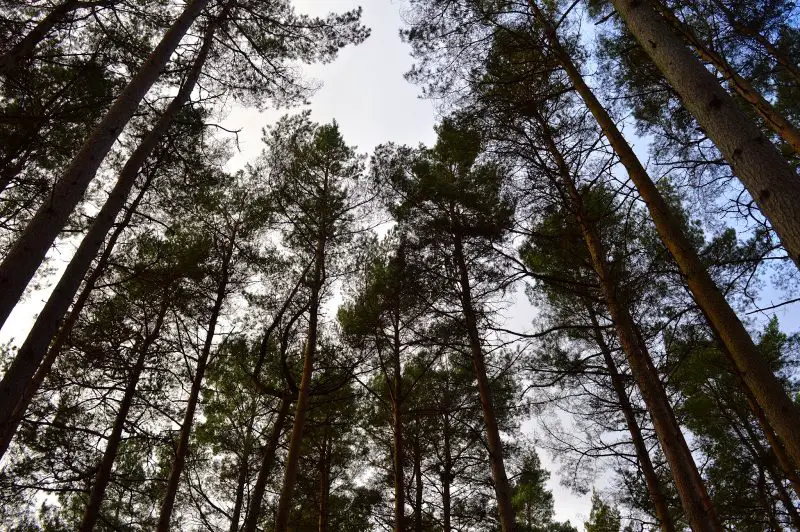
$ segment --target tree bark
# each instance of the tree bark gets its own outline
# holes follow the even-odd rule
[[[321,234],[318,238],[315,254],[314,278],[312,287],[311,302],[309,309],[309,325],[308,336],[305,347],[303,372],[299,389],[295,415],[285,467],[284,479],[278,505],[275,528],[276,532],[287,532],[291,504],[300,456],[306,414],[307,412],[314,360],[316,352],[318,332],[318,319],[325,255],[325,236]]]
[[[573,180],[572,173],[556,144],[548,124],[541,115],[536,115],[542,139],[556,164],[558,176],[566,191],[599,282],[604,301],[613,321],[621,347],[627,358],[631,372],[649,412],[662,449],[668,462],[685,511],[693,530],[697,531],[722,532],[723,528],[674,415],[665,390],[650,357],[647,347],[638,332],[634,321],[625,303],[619,296],[619,285],[611,270],[603,244],[591,221],[587,219],[581,196]]]
[[[68,167],[56,182],[49,198],[39,209],[20,237],[13,245],[0,265],[0,327],[3,325],[71,214],[79,202],[102,162],[121,132],[135,112],[147,92],[157,79],[190,26],[210,0],[192,0],[165,34],[161,41],[115,101],[104,117],[91,133]],[[1,410],[7,415],[11,409],[5,404]],[[7,392],[0,392],[5,403]],[[34,368],[28,378],[33,374]]]
[[[326,430],[321,453],[319,474],[320,474],[319,482],[318,507],[318,532],[328,532],[329,528],[328,524],[329,520],[329,510],[328,506],[330,489],[330,474],[329,451],[329,444],[327,430]]]
[[[463,250],[463,244],[460,236],[456,235],[454,239],[454,259],[458,269],[461,302],[466,331],[468,336],[473,367],[476,376],[478,389],[487,435],[487,445],[497,503],[500,522],[503,532],[513,532],[515,528],[515,517],[511,500],[511,491],[505,470],[503,448],[493,404],[478,327],[477,319],[473,305],[469,277]]]
[[[221,277],[217,287],[217,291],[202,349],[197,361],[197,365],[188,400],[175,457],[172,464],[167,484],[166,495],[161,507],[156,531],[161,532],[169,531],[172,512],[186,458],[195,413],[199,397],[221,310],[227,296],[227,290],[230,277],[230,269],[232,257],[236,241],[236,228],[234,228],[227,243],[220,273]]]
[[[667,23],[648,0],[613,0],[613,5],[624,20],[628,29],[681,98],[683,102],[729,163],[773,228],[793,260],[800,268],[800,201],[800,178],[788,163],[748,117],[738,108],[735,102],[712,75],[670,29]]]
[[[749,81],[740,75],[723,56],[704,44],[687,25],[680,20],[676,15],[659,0],[653,0],[654,5],[663,16],[676,30],[682,34],[689,45],[693,47],[701,58],[714,66],[728,81],[737,94],[752,107],[755,112],[763,119],[765,124],[788,144],[796,154],[800,154],[800,131],[773,107]]]
[[[442,477],[442,496],[443,528],[444,532],[449,532],[452,530],[451,521],[451,492],[452,470],[452,460],[450,444],[449,412],[445,412],[443,419],[444,423],[443,430],[444,463]]]
[[[280,438],[292,401],[288,395],[281,399],[279,410],[267,443],[262,452],[262,461],[261,465],[251,498],[248,513],[245,522],[244,532],[256,532],[258,521],[261,511],[261,507],[268,477],[272,468]]]
[[[602,335],[601,329],[593,310],[588,306],[588,312],[594,328],[592,332],[608,369],[611,382],[617,397],[620,408],[625,418],[626,422],[643,476],[659,522],[659,526],[663,532],[676,532],[676,527],[669,512],[669,508],[647,448],[641,430],[621,376],[618,370],[610,349]]]
[[[0,382],[0,433],[13,435],[10,425],[10,418],[16,405],[20,403],[25,391],[42,360],[50,343],[58,328],[58,323],[64,316],[91,264],[119,212],[123,207],[133,186],[140,169],[189,97],[198,79],[213,42],[213,34],[216,23],[212,23],[205,36],[203,45],[181,89],[165,110],[154,127],[144,138],[124,166],[111,193],[92,224],[33,326],[26,339]],[[9,262],[15,255],[13,249],[0,268],[0,286],[3,286],[3,269],[7,263],[13,269],[15,263]],[[13,307],[12,301],[4,317],[0,308],[0,323],[4,320]],[[5,294],[0,305],[6,305]],[[33,266],[32,274],[38,264]]]
[[[394,377],[392,398],[393,452],[394,486],[394,515],[395,523],[394,528],[395,532],[403,532],[405,528],[405,483],[403,467],[404,461],[403,432],[402,404],[403,402],[402,377],[399,324],[399,315],[395,312],[393,346],[393,366]]]
[[[84,286],[59,330],[53,342],[24,392],[7,425],[0,424],[0,459],[5,454],[34,396],[50,371],[52,366],[70,335],[77,321],[97,282],[103,273],[118,239],[128,226],[141,201],[149,189],[153,177],[151,173],[126,211],[107,243],[92,272],[86,280]]]
[[[153,328],[139,347],[137,359],[129,377],[123,397],[105,450],[92,485],[89,501],[85,510],[79,530],[83,532],[92,532],[98,518],[107,486],[109,482],[113,465],[116,458],[118,448],[122,438],[122,434],[128,413],[131,408],[137,385],[144,368],[150,346],[158,339],[168,306],[168,298],[164,298]]]
[[[422,456],[419,439],[419,434],[415,434],[413,449],[413,466],[415,482],[414,521],[415,532],[423,532],[423,482],[421,462]]]
[[[800,410],[787,395],[780,382],[762,361],[760,353],[743,325],[700,261],[696,251],[683,232],[679,223],[645,169],[605,109],[588,86],[568,54],[559,43],[557,33],[532,0],[530,5],[544,26],[548,42],[577,91],[598,123],[640,194],[648,209],[661,238],[678,265],[696,301],[710,321],[712,327],[721,339],[729,352],[734,366],[760,406],[769,422],[783,442],[794,462],[800,464]]]

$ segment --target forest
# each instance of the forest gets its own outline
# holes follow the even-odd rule
[[[319,124],[308,107],[319,87],[303,73],[307,65],[333,63],[344,49],[372,46],[362,7],[316,16],[303,11],[304,0],[0,0],[0,328],[0,529],[12,531],[575,532],[800,531],[800,6],[790,0],[370,0],[374,9],[402,11],[403,24],[395,30],[414,61],[404,80],[437,106],[436,141],[409,145],[386,138],[366,154],[348,141],[336,120]],[[237,137],[221,120],[229,107],[281,112],[263,126],[259,155],[232,169]],[[565,521],[556,517],[555,473],[561,485],[591,502],[590,511]],[[39,301],[36,315],[23,324],[12,311]]]

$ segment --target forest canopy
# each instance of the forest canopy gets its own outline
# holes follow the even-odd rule
[[[534,532],[800,531],[800,119],[800,7],[790,0],[406,0],[369,6],[403,13],[396,31],[414,61],[404,80],[437,106],[434,142],[407,144],[381,137],[364,153],[348,139],[339,120],[316,120],[312,107],[319,84],[305,74],[309,65],[333,63],[344,49],[375,46],[360,7],[321,16],[307,14],[303,0],[1,0],[0,5],[0,327],[5,341],[0,347],[0,528],[12,531]],[[263,126],[258,155],[234,167],[238,133],[221,124],[231,107],[248,112],[281,110]],[[562,520],[551,478],[587,501],[588,512]],[[11,314],[41,300],[30,323]]]

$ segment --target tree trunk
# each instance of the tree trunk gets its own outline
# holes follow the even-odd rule
[[[92,532],[100,512],[102,503],[122,436],[123,429],[135,394],[138,381],[143,371],[150,346],[157,340],[168,306],[168,298],[165,298],[161,305],[156,321],[152,330],[145,338],[138,350],[138,355],[127,384],[108,442],[94,479],[88,504],[85,510],[80,527],[80,532]]]
[[[685,511],[693,530],[715,532],[723,530],[711,500],[706,490],[673,412],[665,391],[643,341],[637,331],[634,321],[624,303],[618,298],[619,288],[610,269],[600,238],[586,217],[580,196],[573,182],[566,164],[552,144],[552,139],[548,139],[552,153],[556,159],[562,179],[572,201],[576,216],[600,284],[605,303],[613,320],[621,346],[627,357],[630,369],[649,412],[663,451],[667,459]]]
[[[277,448],[279,443],[281,433],[290,409],[291,403],[292,402],[288,395],[281,399],[280,407],[267,444],[262,451],[262,461],[261,465],[251,498],[248,513],[245,522],[244,532],[256,532],[259,517],[267,480],[274,462]]]
[[[22,401],[22,397],[45,354],[48,346],[58,328],[58,323],[63,317],[120,210],[123,208],[140,169],[191,94],[211,47],[214,28],[213,23],[206,34],[203,45],[182,87],[153,128],[144,138],[124,166],[112,191],[90,228],[34,324],[26,339],[0,382],[0,433],[8,434],[10,421],[14,407]],[[0,268],[0,287],[3,283],[2,270],[7,263],[13,268],[13,262],[7,262],[15,255],[13,249]],[[11,302],[4,317],[0,308],[0,324],[13,307],[15,302]],[[29,275],[22,286],[23,291],[30,277]],[[4,295],[1,305],[6,303]],[[31,273],[37,269],[35,264]]]
[[[235,500],[230,522],[229,532],[238,532],[241,515],[244,504],[244,493],[248,478],[250,456],[252,451],[253,437],[253,425],[255,417],[255,412],[250,418],[243,451],[240,457],[239,469],[237,477],[237,483]]]
[[[121,132],[135,112],[147,92],[157,79],[190,26],[210,0],[192,0],[165,34],[160,42],[87,139],[66,170],[56,182],[49,198],[39,209],[22,234],[14,244],[0,265],[0,328],[3,325],[71,214],[79,202],[102,162]],[[1,410],[7,415],[11,408],[4,404]],[[0,393],[5,404],[7,391],[4,391]],[[33,374],[35,367],[30,372],[28,378]],[[15,397],[21,393],[21,386]]]
[[[677,532],[673,521],[657,475],[651,459],[623,381],[609,347],[602,336],[601,330],[593,310],[588,306],[588,312],[594,328],[593,333],[595,340],[602,354],[609,373],[611,382],[617,396],[619,405],[627,424],[637,456],[638,462],[643,474],[650,498],[654,506],[659,525],[663,532]]]
[[[491,397],[491,393],[477,321],[473,305],[468,272],[463,251],[463,244],[459,235],[454,238],[454,259],[458,268],[461,301],[466,331],[468,336],[473,367],[476,376],[481,406],[486,427],[487,445],[497,503],[500,522],[503,532],[513,532],[515,528],[515,516],[511,501],[511,491],[505,469],[502,443]]]
[[[536,6],[535,2],[531,2],[531,7],[544,25],[549,43],[575,88],[600,126],[639,192],[649,211],[662,240],[676,261],[696,301],[708,318],[730,354],[734,366],[764,412],[767,419],[785,445],[794,462],[800,464],[800,410],[787,395],[780,382],[764,363],[756,346],[739,319],[700,261],[696,251],[683,232],[680,224],[667,205],[663,197],[605,109],[596,98],[567,53],[561,46],[555,31]]]
[[[318,532],[328,532],[329,509],[328,507],[330,488],[330,479],[329,446],[327,431],[326,432],[323,443],[320,461],[319,479],[318,510],[319,514],[318,519]]]
[[[591,222],[586,216],[582,198],[574,183],[571,171],[556,144],[548,124],[541,115],[536,115],[542,138],[557,166],[558,176],[566,190],[597,276],[605,303],[612,318],[623,351],[626,355],[631,372],[649,412],[662,448],[668,462],[685,511],[694,531],[719,532],[723,531],[712,502],[706,490],[673,412],[665,390],[654,367],[648,351],[624,302],[619,297],[619,286],[609,267],[600,237]]]
[[[217,289],[215,301],[213,306],[203,347],[197,361],[197,365],[188,400],[175,457],[172,464],[167,484],[166,495],[161,507],[157,528],[157,532],[165,532],[169,531],[172,512],[186,458],[195,413],[201,390],[205,372],[213,343],[216,328],[222,307],[226,298],[230,272],[230,265],[236,241],[236,228],[234,228],[227,244],[220,273],[221,277]]]
[[[415,482],[414,518],[415,528],[415,532],[423,532],[423,514],[422,510],[423,502],[423,483],[421,462],[422,456],[419,439],[419,434],[416,434],[414,439],[413,452],[413,466]]]
[[[309,327],[304,356],[304,363],[302,376],[298,394],[296,410],[285,467],[283,486],[280,494],[276,518],[275,532],[287,532],[290,509],[300,456],[306,414],[308,406],[314,359],[316,352],[318,332],[318,319],[324,262],[325,236],[320,234],[315,251],[315,267],[311,298],[311,304],[309,308]]]
[[[394,515],[395,523],[394,528],[395,532],[403,532],[405,528],[405,487],[403,466],[404,462],[402,406],[403,401],[402,392],[402,376],[399,327],[399,318],[395,312],[393,355],[394,388],[392,396],[393,450],[394,486]]]
[[[443,430],[444,464],[442,478],[442,496],[443,528],[444,532],[449,532],[452,530],[451,521],[451,492],[452,470],[452,461],[450,443],[449,413],[446,412],[443,419],[444,423]]]
[[[10,419],[6,425],[0,424],[0,459],[5,454],[33,398],[55,362],[77,321],[97,282],[103,273],[117,241],[129,224],[141,201],[151,185],[153,175],[149,174],[136,197],[128,208],[107,243],[92,272],[86,280],[82,290],[72,307],[48,351],[25,390]]]
[[[692,46],[703,60],[713,65],[729,82],[737,94],[752,107],[755,112],[763,119],[765,124],[788,144],[796,154],[800,154],[800,132],[770,104],[750,82],[740,75],[736,71],[723,56],[704,44],[687,25],[682,22],[676,15],[659,0],[653,0],[654,6],[676,30],[682,34],[687,42]]]
[[[788,163],[748,117],[738,108],[735,102],[713,76],[670,29],[668,24],[655,10],[649,0],[613,0],[613,5],[624,20],[628,29],[681,98],[683,102],[729,163],[763,213],[768,219],[792,259],[800,267],[800,201],[800,178]]]

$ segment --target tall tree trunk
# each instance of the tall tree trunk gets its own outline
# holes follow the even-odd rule
[[[113,465],[117,454],[127,416],[132,404],[139,378],[142,374],[149,349],[158,338],[168,306],[168,298],[164,298],[153,328],[138,348],[137,359],[129,377],[123,397],[105,450],[93,482],[88,504],[85,510],[79,530],[83,532],[92,532],[98,518],[107,486],[109,482]]]
[[[281,399],[280,406],[267,443],[262,450],[262,461],[251,498],[248,513],[245,521],[244,532],[256,532],[261,511],[261,507],[268,477],[272,468],[280,438],[292,401],[288,395]]]
[[[414,514],[414,528],[415,532],[423,532],[423,482],[421,462],[422,460],[422,454],[419,439],[418,429],[414,439],[413,448],[413,467],[415,483]]]
[[[318,532],[328,532],[329,512],[330,474],[329,440],[326,428],[326,433],[324,437],[320,461],[319,479],[318,510]]]
[[[212,310],[203,347],[197,361],[197,365],[188,400],[175,457],[172,464],[167,484],[166,495],[161,507],[157,527],[157,532],[165,532],[169,531],[172,512],[187,454],[194,417],[202,386],[204,376],[214,339],[216,328],[222,307],[227,296],[227,291],[230,275],[230,268],[233,251],[235,247],[237,230],[234,228],[225,249],[215,301]]]
[[[0,382],[0,433],[13,435],[10,425],[10,418],[14,409],[20,402],[50,343],[58,328],[58,324],[65,314],[90,266],[120,210],[123,208],[140,169],[189,97],[196,83],[213,42],[213,34],[216,24],[212,24],[206,33],[203,45],[179,92],[166,109],[154,127],[144,138],[124,166],[111,193],[92,224],[33,326],[26,339]],[[15,252],[12,250],[0,270],[0,286],[3,286],[2,269]],[[0,308],[0,322],[7,317]],[[9,313],[13,306],[13,301],[7,309]],[[6,303],[4,294],[1,305]],[[8,266],[13,269],[13,261]]]
[[[276,532],[285,532],[288,528],[289,513],[295,485],[300,456],[305,420],[307,412],[314,360],[317,346],[319,309],[325,256],[325,235],[319,235],[314,258],[314,274],[309,312],[309,325],[308,336],[304,352],[304,363],[302,376],[298,394],[296,410],[285,467],[284,479],[278,505],[275,528]]]
[[[403,532],[405,528],[405,483],[403,467],[404,461],[402,407],[403,403],[402,376],[400,344],[399,321],[399,314],[395,311],[394,322],[393,355],[393,370],[394,376],[392,400],[393,451],[394,489],[394,528],[395,532]]]
[[[115,101],[104,117],[89,136],[66,170],[56,182],[48,200],[39,209],[22,234],[13,245],[0,265],[0,328],[3,325],[71,214],[79,202],[102,162],[121,132],[135,112],[147,92],[156,81],[188,29],[206,6],[210,0],[192,0],[165,34],[161,41]],[[5,403],[1,411],[8,413],[10,409]],[[0,391],[4,403],[8,392]]]
[[[253,425],[255,417],[255,412],[251,416],[248,425],[244,447],[240,456],[239,470],[237,477],[236,493],[233,510],[231,514],[231,520],[229,532],[238,532],[239,528],[239,524],[244,504],[244,493],[248,478],[249,465],[253,442]]]
[[[693,47],[701,58],[714,66],[728,81],[737,94],[752,107],[755,112],[763,119],[768,128],[781,137],[792,149],[796,154],[800,154],[800,131],[773,107],[749,81],[740,75],[730,63],[721,55],[702,42],[693,31],[659,0],[653,0],[654,6],[676,30],[682,34],[689,45]]]
[[[754,342],[733,310],[700,261],[696,251],[683,232],[680,224],[647,172],[605,109],[588,86],[567,52],[563,49],[551,24],[532,0],[530,5],[544,26],[547,39],[576,90],[582,98],[622,163],[648,209],[662,240],[676,261],[696,301],[710,321],[712,327],[723,342],[731,356],[732,362],[765,414],[767,419],[786,447],[787,451],[795,463],[800,464],[800,410],[787,395],[780,382],[766,366]]]
[[[118,239],[128,226],[141,201],[149,189],[153,176],[151,172],[145,182],[106,243],[104,250],[91,273],[85,281],[84,286],[59,330],[53,342],[33,377],[24,391],[22,397],[16,406],[7,425],[0,424],[0,459],[5,454],[33,398],[44,380],[51,370],[52,366],[70,335],[77,321],[97,282],[103,273]]]
[[[503,532],[513,532],[515,528],[515,516],[511,501],[511,491],[505,470],[503,448],[491,395],[475,310],[473,306],[470,282],[463,250],[463,244],[459,234],[454,239],[454,259],[458,269],[461,301],[466,331],[468,336],[473,367],[476,377],[487,437],[487,445],[497,503],[500,522]]]
[[[452,511],[451,506],[451,492],[452,470],[452,455],[450,439],[449,412],[445,412],[443,420],[444,422],[443,431],[444,463],[442,478],[442,498],[443,528],[444,532],[451,532],[451,515]]]
[[[729,163],[763,213],[769,220],[793,260],[800,267],[800,201],[800,178],[778,151],[764,136],[751,120],[738,108],[734,100],[720,85],[717,80],[687,48],[671,30],[664,18],[658,14],[649,0],[613,0],[613,5],[624,20],[628,29],[681,98],[683,102]]]
[[[669,508],[642,434],[641,430],[621,376],[618,370],[610,349],[602,335],[600,327],[593,309],[587,307],[590,318],[592,322],[595,341],[599,347],[608,370],[611,382],[617,396],[620,409],[623,413],[635,450],[638,462],[643,474],[650,498],[654,506],[659,525],[663,532],[676,532],[676,527],[669,512]]]
[[[646,345],[639,335],[625,302],[620,299],[620,288],[607,260],[607,255],[601,239],[591,221],[587,218],[582,198],[573,180],[572,172],[555,142],[552,131],[543,116],[536,112],[535,116],[545,145],[556,164],[559,179],[566,191],[599,282],[604,301],[613,321],[621,347],[627,358],[631,372],[649,412],[662,449],[667,459],[684,508],[693,530],[715,532],[723,530],[713,505],[674,415],[665,390],[649,355]]]

